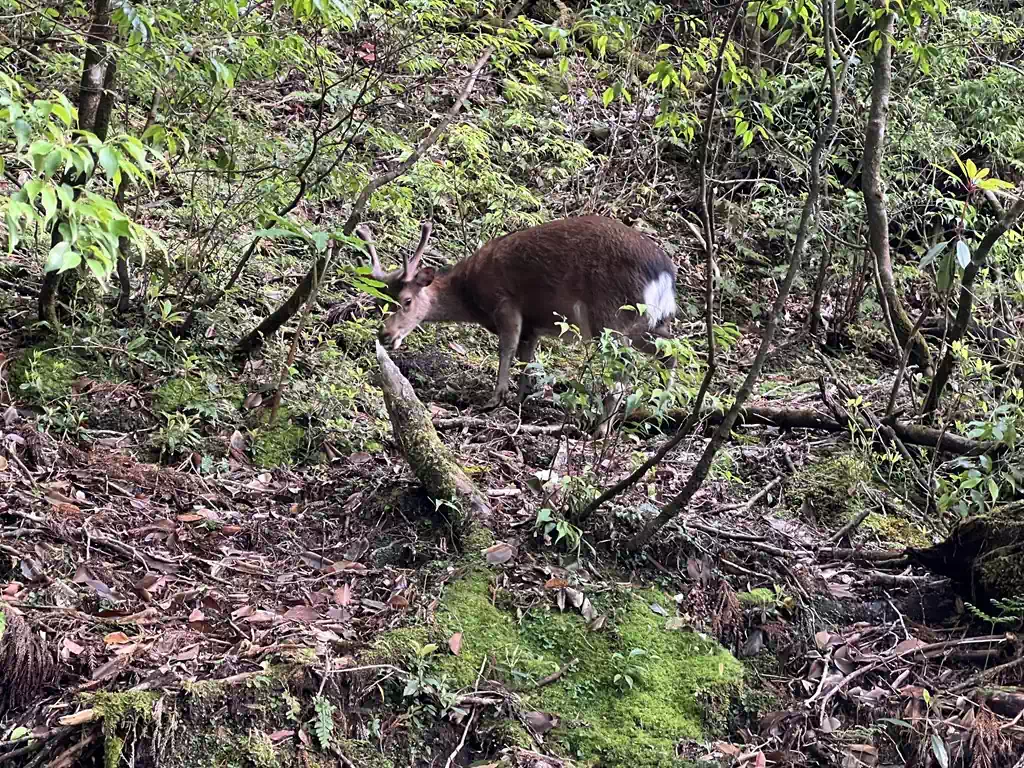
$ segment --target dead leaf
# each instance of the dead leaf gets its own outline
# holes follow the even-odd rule
[[[190,661],[198,658],[199,654],[200,645],[197,643],[188,647],[170,658],[175,661]]]
[[[651,603],[649,606],[652,611],[653,612],[661,616],[665,617],[669,616],[667,612],[663,607],[656,603]]]
[[[273,622],[277,618],[277,614],[262,610],[257,610],[243,618],[247,623],[258,624],[268,624]]]
[[[671,617],[666,620],[665,625],[666,631],[680,631],[687,628],[688,622],[682,617]]]
[[[829,642],[832,634],[827,631],[823,630],[816,633],[814,637],[815,644],[819,651],[824,651],[829,646]]]
[[[247,411],[258,407],[263,403],[263,397],[261,393],[257,392],[252,392],[246,396],[243,406]]]
[[[455,632],[449,639],[448,643],[451,653],[456,656],[460,655],[462,644],[462,638],[463,636],[461,632]]]
[[[397,609],[403,609],[409,607],[409,600],[400,594],[396,594],[391,597],[388,602],[391,607]]]
[[[318,612],[310,606],[302,605],[297,605],[288,609],[284,616],[286,620],[303,622],[304,623],[312,623],[320,618]]]
[[[351,542],[343,555],[343,559],[349,561],[358,561],[369,550],[369,540],[365,537],[359,537]]]
[[[313,552],[306,551],[301,553],[299,557],[305,564],[317,570],[328,570],[334,565],[333,561],[326,558]]]
[[[102,665],[93,672],[91,676],[91,680],[96,681],[104,681],[116,677],[129,662],[129,656],[125,655],[121,656],[116,656],[106,663]]]
[[[293,737],[295,735],[295,731],[290,729],[283,729],[271,733],[269,737],[272,743],[277,743]]]
[[[205,615],[201,609],[195,608],[190,614],[188,618],[188,624],[195,624],[202,623],[205,619]]]
[[[6,457],[0,454],[0,471],[6,471],[9,465]]]
[[[745,641],[739,650],[739,656],[742,658],[748,658],[756,655],[762,650],[764,643],[763,631],[759,629],[753,629],[750,633]]]
[[[346,560],[334,564],[327,568],[327,572],[334,573],[357,573],[361,574],[367,572],[368,568],[360,563]]]
[[[596,617],[588,626],[588,631],[595,632],[601,630],[604,626],[606,622],[606,617],[603,615]]]
[[[352,595],[351,594],[351,588],[349,584],[345,583],[334,591],[334,598],[336,603],[343,606],[350,604]]]
[[[584,597],[582,604],[580,607],[580,612],[584,619],[589,622],[593,620],[596,616],[596,612],[589,598]]]
[[[372,456],[366,452],[357,452],[349,455],[349,462],[357,466],[372,461]]]
[[[118,631],[107,634],[104,638],[104,643],[109,646],[127,643],[131,640],[125,633]]]
[[[563,589],[568,586],[568,582],[565,579],[557,577],[553,577],[545,581],[544,588],[549,590],[558,589]]]
[[[895,647],[894,652],[897,654],[905,654],[917,649],[925,645],[924,642],[916,638],[908,638],[901,642]]]
[[[64,638],[62,642],[62,649],[69,655],[78,656],[86,649],[69,638]]]
[[[231,449],[243,454],[246,449],[246,442],[244,437],[240,431],[234,430],[229,441]]]
[[[500,542],[481,551],[488,563],[493,565],[506,563],[514,556],[514,550],[508,543]]]
[[[742,747],[730,743],[719,741],[714,742],[714,748],[718,751],[727,756],[734,757],[738,755],[742,752]]]
[[[245,619],[252,615],[255,611],[251,605],[246,604],[233,611],[231,615],[233,619]]]

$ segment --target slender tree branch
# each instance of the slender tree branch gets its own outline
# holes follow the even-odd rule
[[[813,147],[809,169],[808,195],[802,210],[795,243],[784,280],[765,327],[759,349],[729,411],[713,434],[701,457],[681,491],[663,507],[626,545],[631,552],[638,552],[655,533],[676,516],[689,502],[702,484],[718,451],[728,438],[745,402],[753,392],[773,340],[791,290],[799,271],[814,219],[814,210],[821,191],[821,168],[822,156],[834,133],[840,108],[841,94],[835,75],[831,45],[825,45],[825,66],[829,76],[831,111],[825,125],[821,129]],[[834,0],[827,0],[825,4],[825,24],[831,28],[835,23]]]

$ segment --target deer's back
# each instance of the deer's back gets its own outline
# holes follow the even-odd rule
[[[522,313],[525,325],[539,328],[554,325],[556,313],[574,320],[581,311],[599,326],[618,327],[619,309],[622,305],[651,304],[656,300],[664,310],[669,300],[674,313],[675,266],[656,242],[614,219],[596,216],[557,220],[490,241],[472,256],[456,266],[452,274],[466,297],[482,315],[489,315],[510,304]]]

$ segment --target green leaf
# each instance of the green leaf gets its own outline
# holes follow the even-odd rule
[[[105,173],[112,182],[115,181],[115,177],[119,175],[119,171],[120,157],[117,151],[109,145],[104,145],[99,153],[99,162]]]
[[[51,107],[51,112],[57,116],[66,127],[71,127],[72,118],[71,114],[65,105],[60,103],[53,103]]]
[[[994,178],[989,178],[978,182],[976,186],[984,190],[988,190],[992,191],[999,190],[1014,189],[1014,184],[1006,181]]]
[[[956,260],[962,269],[966,269],[971,262],[971,258],[970,249],[966,242],[958,239],[956,249]]]
[[[13,128],[17,141],[17,148],[20,150],[28,141],[29,137],[31,134],[31,127],[28,122],[21,118],[19,118],[15,120],[14,119]]]
[[[63,262],[58,272],[64,272],[78,267],[81,263],[82,259],[81,254],[73,250],[68,250],[64,255]]]
[[[56,212],[57,208],[57,196],[53,186],[47,185],[42,188],[41,195],[41,202],[44,209],[44,213],[45,219],[44,224],[50,221]]]
[[[100,262],[99,260],[90,258],[86,260],[87,265],[94,275],[101,283],[105,282],[109,274],[109,272],[104,263]]]
[[[776,43],[776,47],[784,45],[791,37],[793,33],[793,27],[789,27],[782,32],[779,36]]]
[[[613,100],[615,96],[615,91],[613,87],[609,87],[602,93],[602,100],[603,106],[607,108]]]
[[[747,130],[743,136],[742,144],[743,148],[747,147],[752,143],[754,136],[753,131]]]
[[[954,273],[955,259],[952,252],[947,252],[940,263],[940,267],[937,273],[937,286],[940,292],[944,293],[949,290],[952,284]]]
[[[278,228],[256,230],[253,234],[253,236],[271,239],[286,238],[301,238],[302,236],[295,232],[289,230]]]
[[[988,486],[989,494],[993,503],[997,501],[999,497],[999,489],[997,485],[994,480],[990,479],[988,481]]]
[[[63,266],[65,254],[70,250],[70,243],[66,241],[61,241],[54,246],[49,252],[44,268],[44,272],[52,272],[60,269]]]
[[[330,235],[326,232],[319,231],[312,233],[311,237],[318,253],[321,253],[325,251],[330,240]]]
[[[64,154],[59,148],[54,148],[46,157],[43,164],[43,169],[44,175],[48,178],[52,177],[60,168],[63,164]]]
[[[949,758],[947,749],[941,737],[934,732],[931,736],[931,745],[932,751],[940,768],[949,768]]]
[[[923,269],[932,264],[935,260],[949,245],[949,241],[944,241],[930,247],[919,265],[919,269]]]

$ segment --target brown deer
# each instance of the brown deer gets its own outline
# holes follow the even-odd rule
[[[605,327],[622,332],[637,348],[653,356],[658,348],[649,336],[669,337],[668,328],[676,312],[674,264],[654,240],[614,219],[597,215],[560,219],[491,240],[472,255],[446,270],[420,265],[431,233],[431,223],[423,223],[420,241],[412,257],[403,261],[403,267],[390,272],[383,271],[370,234],[362,225],[355,231],[366,243],[371,258],[373,278],[385,284],[385,292],[401,306],[386,319],[380,336],[396,350],[408,334],[423,322],[475,322],[498,336],[500,360],[496,388],[484,408],[497,407],[507,394],[513,355],[526,364],[532,363],[540,336],[560,334],[559,322],[562,318],[578,327],[584,339],[599,335]],[[528,381],[525,369],[519,380],[519,400],[526,398]],[[644,304],[644,311],[621,309]],[[605,424],[611,417],[606,399]]]

